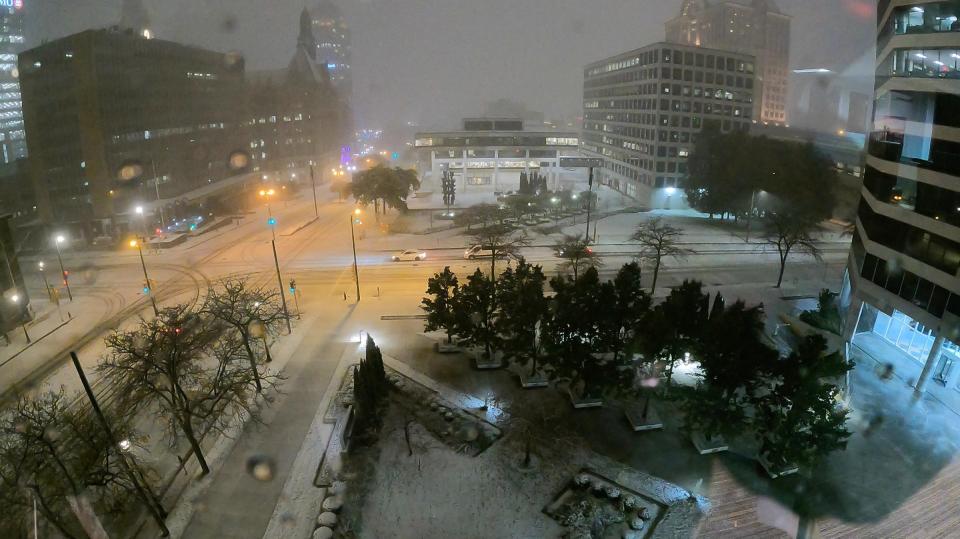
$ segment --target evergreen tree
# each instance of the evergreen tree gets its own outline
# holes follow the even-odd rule
[[[497,311],[495,297],[495,283],[478,269],[468,277],[467,284],[460,288],[459,297],[459,305],[461,309],[467,316],[458,317],[457,332],[465,341],[476,346],[482,347],[487,357],[491,358],[500,344],[500,338],[497,328]]]
[[[496,321],[496,330],[502,336],[504,349],[522,363],[529,361],[531,365],[531,377],[537,373],[538,361],[541,351],[541,344],[537,332],[548,313],[548,301],[544,294],[545,276],[540,265],[531,265],[521,258],[518,263],[516,269],[509,268],[501,274],[497,284],[497,297],[500,313]]]
[[[462,309],[458,305],[460,299],[459,292],[459,284],[456,276],[447,265],[442,272],[436,274],[428,280],[427,297],[422,300],[421,307],[427,314],[425,326],[425,331],[432,331],[445,330],[447,337],[447,344],[452,343],[453,336],[456,329],[457,317]]]

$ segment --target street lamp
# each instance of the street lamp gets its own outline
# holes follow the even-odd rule
[[[143,235],[146,236],[147,234],[147,229],[144,214],[144,210],[143,206],[135,206],[135,212],[141,220],[141,226],[143,230]]]
[[[16,306],[17,310],[18,317],[21,323],[21,326],[28,344],[32,342],[27,330],[26,326],[26,322],[23,316],[23,312],[20,308],[19,301],[20,303],[20,298],[18,294],[13,294],[10,299],[14,304]]]
[[[136,247],[139,254],[145,281],[144,292],[149,295],[154,312],[156,317],[159,317],[159,311],[153,294],[152,293],[152,288],[145,264],[144,256],[142,250],[142,242],[135,239],[129,241],[130,247]]]
[[[268,217],[272,217],[272,212],[270,204],[270,200],[276,193],[275,189],[269,188],[271,189],[261,189],[259,192],[259,196],[265,199],[268,212]]]
[[[271,229],[272,237],[271,243],[272,249],[278,281],[279,291],[285,318],[288,329],[288,334],[292,334],[292,328],[285,295],[277,254],[275,232],[275,227],[277,220],[270,215],[267,222]],[[272,194],[273,190],[271,188],[268,193]]]
[[[360,220],[359,217],[362,213],[360,209],[356,208],[350,218],[351,236],[353,255],[353,264],[355,276],[357,302],[359,303],[361,298],[360,292],[358,266],[356,251],[356,244],[354,227],[355,223],[359,224]]]
[[[44,283],[46,292],[48,295],[48,299],[56,304],[58,311],[59,318],[63,321],[62,313],[60,307],[59,297],[54,297],[54,293],[53,290],[49,284],[48,279],[45,272],[45,263],[42,261],[38,261],[38,268],[42,276]]]
[[[71,290],[69,286],[69,274],[64,268],[60,245],[66,241],[66,238],[62,235],[57,235],[55,238],[55,243],[59,265],[60,267],[64,285],[68,293],[68,297],[71,303],[73,299]]]

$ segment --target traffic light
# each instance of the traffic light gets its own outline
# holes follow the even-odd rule
[[[296,283],[295,279],[290,279],[289,284],[289,290],[291,294],[295,294],[296,290]]]

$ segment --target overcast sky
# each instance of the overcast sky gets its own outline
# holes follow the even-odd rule
[[[482,111],[486,102],[502,97],[519,100],[551,117],[580,115],[583,65],[591,61],[664,39],[664,22],[676,14],[682,0],[338,0],[352,29],[356,118],[368,126],[387,126],[394,122],[414,121],[423,125],[452,127],[459,116]],[[157,37],[223,51],[238,50],[246,56],[249,70],[285,67],[295,47],[299,13],[306,4],[301,0],[145,0]],[[839,66],[849,64],[874,48],[875,0],[776,0],[782,11],[792,16],[792,67]],[[119,18],[120,0],[26,0],[28,46],[86,29],[114,24]],[[869,72],[864,73],[865,92],[870,92]]]

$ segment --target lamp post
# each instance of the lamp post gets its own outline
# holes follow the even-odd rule
[[[281,273],[280,271],[276,246],[275,229],[276,219],[270,216],[267,222],[270,227],[272,235],[271,243],[278,283],[281,300],[287,327],[288,329],[288,334],[292,334],[292,328],[283,286]]]
[[[261,189],[259,192],[259,196],[264,197],[268,211],[268,217],[272,217],[272,212],[270,204],[270,200],[276,193],[275,189]]]
[[[316,189],[316,183],[314,167],[313,165],[310,165],[310,175],[313,194],[313,197],[315,209],[315,216],[319,218],[319,213],[317,196]]]
[[[594,173],[594,167],[589,167],[588,188],[587,213],[586,218],[586,224],[585,239],[590,242],[590,221],[591,217],[592,197],[592,192]]]
[[[146,226],[144,214],[144,210],[143,206],[135,206],[135,212],[138,216],[141,221],[142,234],[145,238],[148,234],[147,228]]]
[[[358,267],[356,251],[356,244],[355,239],[354,224],[360,222],[358,217],[361,213],[361,209],[357,208],[350,217],[351,236],[353,255],[353,264],[355,276],[357,302],[359,303],[361,298],[360,292],[359,281]]]
[[[45,272],[45,263],[42,261],[38,261],[38,268],[42,276],[44,283],[46,292],[48,295],[48,299],[56,304],[58,310],[58,314],[61,321],[63,320],[62,313],[60,305],[59,297],[54,297],[54,293],[53,290],[49,284],[48,279]]]
[[[556,224],[558,224],[559,220],[559,205],[558,205],[560,201],[558,197],[552,197],[550,202],[554,205],[555,223]]]
[[[13,302],[17,309],[17,314],[20,321],[22,329],[28,344],[32,342],[27,330],[26,326],[26,322],[23,316],[23,312],[20,308],[20,296],[17,294],[13,294],[10,299]]]
[[[142,250],[142,241],[138,241],[136,239],[129,241],[130,247],[136,247],[138,251],[141,263],[145,281],[144,292],[149,295],[154,312],[156,317],[159,317],[159,311],[153,294],[152,293],[152,289],[145,262],[144,256]]]
[[[65,242],[66,240],[63,235],[57,235],[55,239],[55,243],[59,265],[60,267],[64,285],[68,293],[68,297],[71,303],[73,299],[71,290],[69,286],[69,276],[67,272],[64,268],[61,251],[60,244]]]

